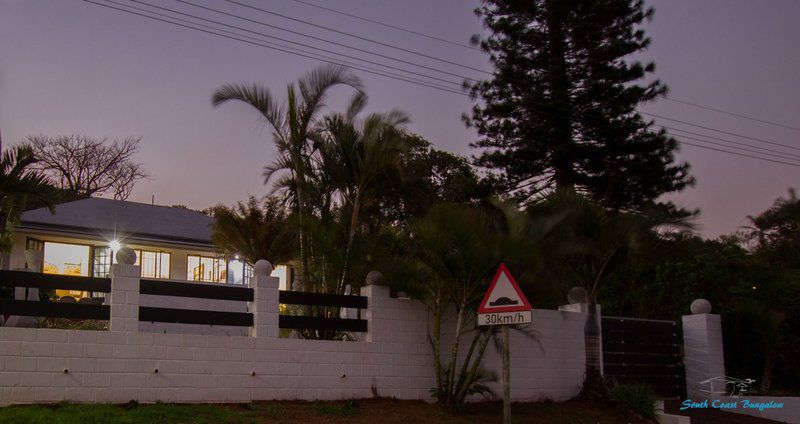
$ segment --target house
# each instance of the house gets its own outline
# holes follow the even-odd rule
[[[143,278],[248,285],[253,267],[236,257],[223,257],[216,253],[211,240],[213,218],[202,213],[184,208],[163,206],[99,198],[87,198],[57,205],[54,214],[44,207],[24,212],[13,232],[12,253],[3,258],[3,269],[26,269],[38,272],[82,276],[108,277],[115,251],[124,246],[134,249]],[[56,290],[59,297],[69,296],[75,298],[90,297],[92,293],[76,291]],[[289,269],[278,265],[273,274],[281,279],[281,287],[285,289]]]

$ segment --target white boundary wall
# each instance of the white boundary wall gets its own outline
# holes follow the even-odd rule
[[[136,269],[116,265],[112,287],[111,332],[0,327],[0,405],[62,401],[87,402],[126,402],[133,399],[143,402],[243,402],[274,399],[339,399],[372,397],[374,388],[379,395],[408,399],[431,400],[429,389],[434,386],[432,353],[427,334],[427,311],[422,304],[414,300],[390,298],[388,287],[366,286],[361,294],[370,297],[366,316],[370,330],[359,343],[278,338],[278,279],[264,274],[255,276],[255,301],[250,306],[255,322],[248,336],[149,333],[138,331],[138,281],[134,284]],[[512,397],[516,400],[564,400],[577,395],[582,381],[584,366],[583,313],[534,309],[533,320],[537,341],[511,331]],[[501,356],[489,345],[484,362],[486,368],[501,374]],[[498,381],[491,384],[496,393],[501,393]]]

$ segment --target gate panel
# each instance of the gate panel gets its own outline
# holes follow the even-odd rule
[[[685,373],[682,358],[682,336],[680,324],[671,321],[616,317],[602,317],[602,334],[603,368],[605,377],[620,383],[642,384],[649,387],[659,396],[672,398],[685,397]]]

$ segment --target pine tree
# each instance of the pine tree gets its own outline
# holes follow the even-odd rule
[[[558,188],[574,189],[610,208],[633,210],[652,203],[662,194],[677,191],[693,183],[685,163],[675,163],[674,155],[678,142],[661,130],[651,129],[652,124],[635,111],[637,106],[665,94],[668,88],[652,76],[655,65],[632,60],[631,56],[646,49],[651,42],[640,25],[653,16],[653,8],[645,8],[641,0],[485,0],[476,10],[491,35],[478,41],[496,68],[493,79],[471,84],[471,94],[478,100],[466,122],[477,129],[482,138],[472,145],[483,150],[474,161],[480,166],[492,171],[498,188],[524,202],[530,202]]]

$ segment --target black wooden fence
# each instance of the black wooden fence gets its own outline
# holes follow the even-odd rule
[[[362,319],[348,319],[319,316],[279,315],[279,327],[285,329],[333,331],[354,332],[366,332],[368,328],[367,321]],[[316,307],[348,308],[363,309],[368,308],[368,297],[355,296],[289,291],[281,291],[279,295],[279,303],[291,305],[302,305]]]
[[[186,282],[140,279],[140,294],[196,298],[238,301],[254,301],[254,292],[252,288],[221,285],[202,284]],[[139,306],[139,321],[193,324],[237,326],[252,326],[254,321],[252,313],[238,312],[232,312]]]
[[[10,315],[59,318],[109,320],[110,310],[108,305],[89,303],[75,303],[4,299],[0,301],[0,315]],[[19,287],[38,288],[44,290],[55,289],[110,293],[110,278],[103,278],[59,275],[38,273],[22,271],[0,270],[0,286],[12,288]]]
[[[602,317],[602,334],[604,374],[607,378],[622,383],[642,384],[649,387],[661,397],[686,397],[685,381],[685,374],[682,357],[682,337],[681,326],[673,321],[653,320],[617,317]]]
[[[79,319],[109,320],[110,305],[83,303],[48,302],[6,299],[0,301],[0,314],[10,315]],[[139,294],[250,302],[254,301],[254,289],[246,287],[141,279]],[[106,278],[70,276],[19,271],[0,270],[0,287],[27,287],[45,289],[57,289],[107,293],[111,292],[111,280]],[[193,324],[235,326],[253,326],[253,313],[139,306],[139,321]],[[367,321],[363,319],[347,319],[311,314],[306,316],[298,315],[279,315],[279,327],[285,329],[351,332],[366,332],[368,328]],[[368,297],[287,291],[280,291],[279,300],[282,304],[308,306],[313,313],[327,308],[343,308],[366,309],[368,305]]]

